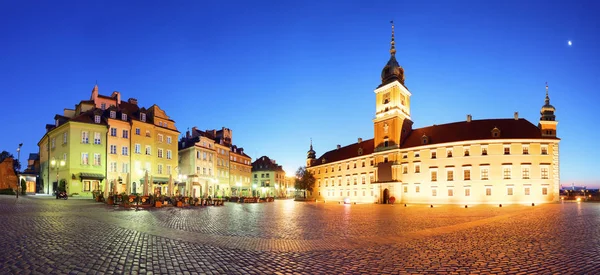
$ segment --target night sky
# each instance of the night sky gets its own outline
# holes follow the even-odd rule
[[[462,1],[259,1],[171,1],[0,1],[0,91],[2,95],[3,123],[0,148],[16,154],[18,143],[24,143],[21,160],[38,150],[37,144],[55,115],[89,97],[96,80],[102,95],[120,90],[123,98],[137,98],[141,106],[148,107],[155,103],[168,112],[182,133],[194,126],[204,129],[227,127],[233,130],[233,141],[254,159],[266,155],[276,160],[289,172],[304,164],[311,137],[317,154],[356,142],[357,138],[372,139],[375,107],[374,90],[380,82],[380,74],[389,57],[390,19],[396,23],[397,60],[405,69],[406,85],[411,92],[412,116],[415,128],[465,120],[468,113],[475,119],[511,118],[515,111],[536,125],[545,94],[545,82],[549,83],[551,103],[557,110],[562,183],[600,187],[598,118],[600,75],[599,1]]]

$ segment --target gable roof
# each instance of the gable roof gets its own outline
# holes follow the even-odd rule
[[[315,161],[313,167],[316,166],[351,158],[361,156],[372,154],[374,151],[374,139],[368,139],[370,140],[365,140],[359,143],[350,144],[350,145],[329,151],[325,153]],[[359,148],[363,149],[362,150],[362,154],[359,155]],[[325,162],[322,160],[325,159]]]
[[[517,120],[513,118],[511,119],[489,119],[464,121],[412,129],[400,148],[409,148],[427,145],[449,143],[453,142],[495,139],[542,139],[557,140],[560,138],[542,136],[540,129],[535,125],[525,119],[521,118]],[[370,139],[364,141],[329,151],[316,159],[312,167],[323,165],[359,156],[358,149],[362,148],[362,155],[368,155],[374,153],[374,139]],[[498,136],[493,138],[492,131],[495,127],[500,131]],[[424,145],[422,138],[425,134],[428,138],[428,142]]]
[[[436,144],[465,141],[474,140],[497,139],[558,139],[554,137],[543,137],[539,128],[525,119],[520,119],[488,119],[456,122],[447,124],[429,126],[412,130],[409,135],[402,144],[400,148],[408,148],[432,144]],[[491,134],[494,127],[500,131],[499,136],[495,137]],[[422,138],[425,134],[428,138],[427,144],[423,144]]]

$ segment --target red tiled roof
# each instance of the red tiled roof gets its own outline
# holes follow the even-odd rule
[[[539,128],[523,118],[517,120],[513,119],[491,119],[464,121],[446,124],[429,126],[412,130],[400,148],[409,148],[424,145],[422,139],[425,134],[429,139],[427,144],[437,144],[472,140],[495,139],[539,139],[543,138],[550,139],[558,139],[551,137],[543,137]],[[495,127],[501,131],[498,137],[492,137],[492,131]]]
[[[359,153],[359,148],[362,148],[362,155],[368,155],[374,153],[374,139],[368,139],[370,140],[365,140],[359,143],[355,143],[341,148],[329,151],[324,154],[316,160],[313,166],[316,166],[346,159],[360,156]],[[325,163],[323,163],[323,159],[325,159]]]
[[[525,119],[495,119],[473,120],[469,122],[465,121],[446,124],[429,126],[412,130],[400,148],[410,148],[424,145],[422,139],[424,133],[428,138],[428,144],[440,144],[454,142],[474,140],[497,139],[559,139],[555,137],[543,137],[538,127]],[[362,155],[368,155],[374,153],[374,139],[369,139],[360,143],[356,143],[337,149],[329,151],[324,154],[316,160],[313,166],[317,166],[355,157],[359,156],[358,149],[362,147]],[[498,137],[492,137],[492,131],[495,128],[501,131]],[[322,162],[325,158],[325,163]]]
[[[275,163],[268,157],[266,156],[262,156],[252,163],[252,171],[278,171],[283,172],[283,170],[282,166]]]

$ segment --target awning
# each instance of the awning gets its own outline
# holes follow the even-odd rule
[[[154,183],[160,184],[164,184],[168,183],[169,179],[170,178],[162,177],[153,177],[152,180]]]
[[[79,174],[81,180],[85,179],[102,180],[105,178],[103,174],[91,173],[85,173],[81,172],[80,175]]]

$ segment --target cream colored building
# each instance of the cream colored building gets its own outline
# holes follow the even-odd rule
[[[193,127],[191,131],[187,131],[185,136],[179,142],[179,153],[180,157],[179,161],[180,177],[190,188],[191,196],[199,197],[242,196],[250,193],[250,162],[251,158],[245,154],[243,149],[232,144],[232,131],[224,127],[220,130],[211,130],[201,131],[197,127]]]
[[[393,196],[396,203],[456,204],[501,203],[536,203],[558,201],[560,176],[559,163],[559,140],[556,136],[555,108],[550,103],[547,85],[545,103],[541,110],[541,117],[537,126],[515,114],[512,118],[475,120],[468,114],[465,121],[413,129],[410,100],[411,93],[404,84],[404,70],[395,59],[395,45],[392,26],[391,57],[381,73],[382,82],[375,90],[374,138],[367,140],[358,139],[356,143],[329,151],[317,158],[311,144],[307,159],[307,169],[315,175],[317,181],[313,196],[318,199],[340,201],[390,203]]]

